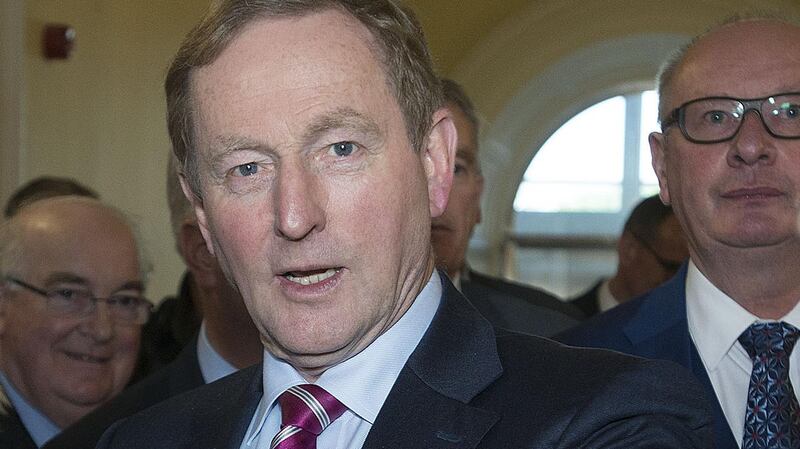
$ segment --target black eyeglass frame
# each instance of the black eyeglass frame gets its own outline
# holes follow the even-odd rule
[[[721,96],[702,97],[688,101],[673,109],[661,123],[661,127],[662,133],[666,133],[668,129],[677,123],[682,134],[689,142],[700,144],[711,144],[723,142],[733,139],[737,135],[740,130],[745,117],[748,112],[752,110],[758,115],[761,122],[767,132],[773,137],[780,139],[793,140],[800,139],[800,135],[794,136],[785,136],[775,133],[769,126],[764,119],[761,108],[766,101],[774,97],[795,95],[800,97],[800,92],[783,92],[760,98],[746,99],[741,99],[733,97]],[[742,118],[740,119],[735,131],[729,137],[712,140],[696,139],[690,136],[685,127],[685,110],[688,105],[699,102],[710,100],[731,100],[737,102],[743,106]]]
[[[129,321],[125,320],[119,320],[116,315],[112,315],[117,323],[128,325],[142,325],[146,323],[154,306],[145,297],[140,297],[141,302],[138,306],[139,309],[146,309],[146,314],[139,313],[137,319]],[[14,277],[6,276],[5,280],[43,297],[49,302],[53,293],[33,285]],[[110,304],[113,300],[113,296],[105,298],[97,297],[90,293],[90,297],[92,306],[79,316],[88,316],[96,306],[97,302],[100,301]]]

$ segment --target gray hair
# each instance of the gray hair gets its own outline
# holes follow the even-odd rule
[[[732,15],[715,25],[707,29],[702,33],[694,37],[691,41],[674,51],[661,66],[657,78],[659,98],[658,116],[659,122],[663,122],[670,112],[669,107],[674,78],[686,59],[690,51],[706,36],[724,27],[741,22],[765,20],[776,21],[800,27],[800,20],[774,11],[760,11],[743,12]]]
[[[415,150],[422,150],[431,127],[432,114],[442,105],[441,86],[435,73],[421,27],[411,11],[398,5],[392,0],[221,0],[213,3],[205,18],[187,35],[169,69],[165,83],[167,102],[167,124],[174,152],[194,194],[200,197],[200,185],[195,150],[193,105],[191,83],[193,70],[214,62],[222,52],[242,31],[246,25],[258,19],[298,17],[325,10],[338,9],[351,15],[367,28],[373,37],[377,47],[377,54],[384,67],[389,85],[403,113],[409,138]]]
[[[166,182],[167,200],[170,213],[170,218],[171,226],[174,238],[177,244],[180,234],[180,230],[184,223],[195,220],[193,208],[190,202],[186,197],[183,192],[180,184],[178,168],[178,163],[174,155],[170,154],[169,160],[167,165]]]

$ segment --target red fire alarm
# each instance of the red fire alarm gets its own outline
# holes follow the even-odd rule
[[[57,24],[47,24],[44,29],[43,36],[43,48],[45,59],[67,59],[72,51],[76,34],[75,29],[67,25]]]

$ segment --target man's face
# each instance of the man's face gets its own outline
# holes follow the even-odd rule
[[[431,234],[437,266],[446,270],[451,277],[455,276],[464,265],[467,248],[474,226],[481,221],[480,201],[483,185],[483,178],[480,170],[477,152],[478,146],[476,129],[458,106],[448,102],[447,107],[451,112],[457,133],[457,149],[452,187],[445,213],[433,220]]]
[[[778,139],[770,136],[755,112],[746,115],[738,134],[732,140],[714,144],[696,144],[685,140],[677,126],[670,127],[665,135],[653,134],[650,139],[654,168],[659,179],[662,198],[673,204],[673,208],[684,228],[693,258],[702,265],[705,258],[722,248],[770,248],[778,245],[797,244],[797,219],[800,208],[800,140]],[[750,21],[727,26],[706,37],[692,50],[674,78],[672,92],[667,100],[670,109],[696,98],[712,96],[728,96],[745,99],[764,97],[778,93],[800,91],[800,29],[774,21]]]
[[[105,304],[99,304],[91,314],[83,317],[59,316],[46,307],[47,299],[8,281],[3,291],[0,318],[0,361],[4,373],[19,391],[35,406],[61,427],[65,427],[117,394],[126,386],[136,362],[139,346],[141,326],[117,324],[113,321]],[[11,274],[17,279],[45,290],[62,288],[87,289],[100,298],[123,292],[140,293],[142,288],[137,252],[132,234],[126,225],[108,211],[97,206],[87,207],[62,203],[47,210],[44,202],[28,206],[29,211],[23,210],[18,218],[26,223],[21,235],[22,263]],[[71,212],[63,213],[64,208],[71,208]]]
[[[213,64],[196,70],[193,80],[202,202],[195,201],[199,223],[210,248],[243,297],[269,351],[292,364],[309,379],[360,351],[401,317],[430,276],[433,264],[430,246],[430,217],[443,211],[451,178],[454,147],[452,123],[441,110],[433,135],[421,153],[412,150],[401,111],[388,86],[382,67],[376,59],[368,30],[350,17],[333,10],[296,18],[259,20],[248,25]]]

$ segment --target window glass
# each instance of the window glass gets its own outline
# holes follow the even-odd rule
[[[651,162],[651,154],[648,140],[650,132],[659,131],[658,119],[657,115],[658,101],[658,97],[656,91],[650,90],[642,93],[641,98],[641,115],[640,128],[641,134],[639,147],[640,159],[639,179],[643,189],[650,191],[652,187],[657,186],[657,179],[653,170]],[[649,189],[644,189],[646,185]]]
[[[515,210],[535,212],[610,211],[618,210],[620,206],[620,184],[623,178],[625,114],[625,99],[621,95],[598,103],[582,111],[567,122],[548,139],[536,155],[526,172],[514,202]]]

